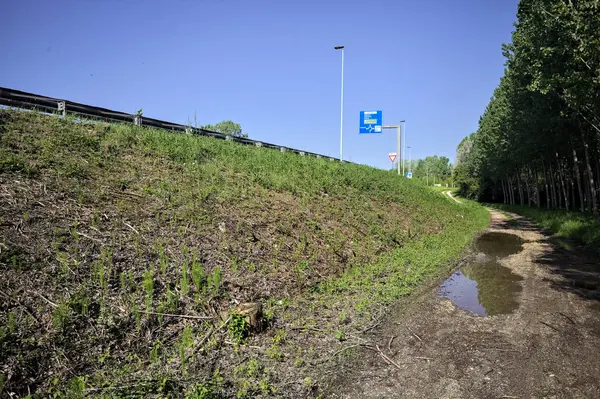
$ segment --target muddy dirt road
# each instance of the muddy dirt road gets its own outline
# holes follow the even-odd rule
[[[365,338],[372,344],[378,346],[388,360],[373,350],[364,349],[339,369],[327,396],[340,398],[600,398],[600,263],[592,256],[571,248],[552,237],[543,234],[533,225],[519,218],[509,220],[501,214],[492,210],[492,223],[488,233],[476,244],[474,253],[458,271],[440,286],[421,294],[409,305],[400,305],[381,328]]]

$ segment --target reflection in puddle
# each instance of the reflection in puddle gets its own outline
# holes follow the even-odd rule
[[[508,268],[498,263],[497,259],[519,252],[522,248],[522,240],[514,235],[502,233],[487,233],[478,238],[476,242],[476,248],[483,253],[477,255],[473,261],[456,272],[440,286],[440,296],[450,300],[460,308],[482,316],[511,313],[518,307],[517,294],[523,289],[519,283],[524,278],[515,274]]]

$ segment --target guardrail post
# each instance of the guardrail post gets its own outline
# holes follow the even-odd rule
[[[322,158],[321,155],[316,155],[316,156],[317,159],[321,159]]]
[[[334,161],[335,159],[334,158],[330,158],[330,161]]]
[[[139,126],[141,126],[142,122],[142,116],[138,115],[135,115],[134,118],[134,125]]]
[[[285,152],[286,150],[286,148],[284,147],[280,147],[280,152]]]
[[[299,154],[301,156],[305,156],[305,152],[304,151],[300,151]]]
[[[233,141],[233,136],[229,135],[226,135],[225,139],[227,140],[225,141]]]
[[[66,115],[66,103],[64,101],[60,101],[59,103],[58,101],[58,110],[62,115],[64,118]]]
[[[185,133],[189,135],[193,134],[192,133],[192,131],[191,127],[186,127],[185,129]]]
[[[262,142],[256,142],[255,145],[257,147],[262,147],[263,143],[262,145]]]

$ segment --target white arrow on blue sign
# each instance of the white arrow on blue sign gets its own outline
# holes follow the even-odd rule
[[[360,111],[360,117],[359,134],[382,134],[382,110],[377,111]]]

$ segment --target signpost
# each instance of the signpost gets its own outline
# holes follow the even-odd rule
[[[406,174],[406,178],[411,179],[412,179],[412,172],[407,172]]]
[[[388,156],[392,163],[394,163],[394,161],[395,161],[397,157],[397,153],[389,153]]]
[[[382,133],[382,111],[380,110],[378,111],[360,111],[360,121],[359,134],[378,134]]]

